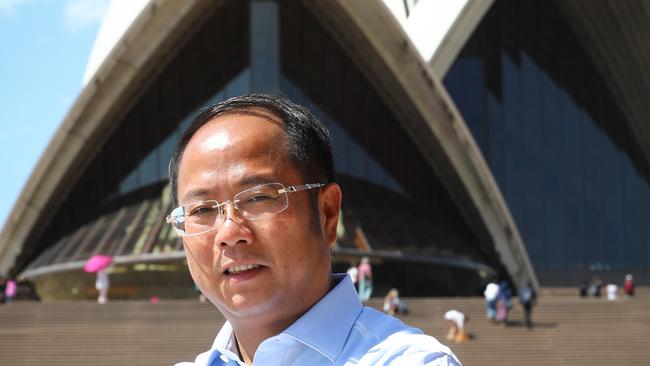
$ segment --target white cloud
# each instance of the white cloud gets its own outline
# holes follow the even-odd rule
[[[73,32],[75,32],[101,21],[106,11],[109,1],[110,0],[68,0],[65,5],[64,14],[66,26]],[[12,0],[15,1],[22,1],[20,0]]]
[[[0,0],[0,15],[14,14],[17,7],[21,5],[22,4],[32,1],[33,0]]]

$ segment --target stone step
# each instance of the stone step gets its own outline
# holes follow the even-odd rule
[[[213,306],[189,300],[163,300],[159,304],[152,304],[142,301],[112,301],[105,305],[82,301],[70,302],[16,302],[7,306],[0,306],[0,365],[129,365],[169,365],[182,360],[191,360],[199,353],[209,348],[224,319]],[[407,323],[419,327],[444,343],[448,325],[442,317],[445,311],[454,308],[464,312],[471,318],[466,329],[475,336],[469,343],[449,344],[465,366],[482,365],[598,365],[604,364],[650,365],[650,291],[641,288],[637,297],[610,302],[604,299],[582,299],[572,294],[563,295],[559,291],[540,298],[532,316],[537,327],[529,331],[523,325],[523,313],[520,306],[514,304],[508,326],[490,323],[486,318],[483,298],[404,298],[410,309],[409,315],[400,317]],[[372,298],[367,305],[381,309],[382,298]]]

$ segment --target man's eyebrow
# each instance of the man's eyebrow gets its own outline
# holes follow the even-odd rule
[[[248,176],[245,178],[241,180],[240,184],[243,186],[255,185],[258,184],[274,183],[278,182],[276,178],[272,178],[268,176],[264,175],[251,175],[253,176]]]
[[[185,194],[180,202],[182,204],[199,199],[203,199],[207,196],[208,196],[210,192],[206,189],[198,188],[200,189],[191,190],[189,191]]]
[[[182,197],[181,204],[183,204],[199,200],[210,199],[216,199],[211,196],[211,191],[207,189],[203,188],[197,188],[189,191]],[[276,183],[277,179],[267,175],[252,175],[244,178],[237,184],[244,189],[244,187],[262,184],[272,183]]]

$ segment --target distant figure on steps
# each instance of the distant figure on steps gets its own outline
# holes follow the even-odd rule
[[[103,269],[99,271],[98,270],[95,286],[98,291],[99,291],[99,295],[97,301],[100,304],[104,304],[108,302],[108,292],[110,284],[108,274],[106,269]]]
[[[609,301],[613,301],[617,299],[618,286],[614,284],[609,284],[606,286],[607,298]]]
[[[503,323],[505,325],[507,325],[508,312],[512,308],[511,297],[511,291],[507,282],[503,280],[499,286],[499,291],[497,297],[497,304],[496,321]]]
[[[521,292],[519,298],[520,304],[523,306],[526,327],[530,330],[533,326],[532,319],[532,309],[535,304],[536,300],[536,293],[533,287],[531,282],[528,282],[525,288]]]
[[[486,303],[486,316],[488,320],[494,321],[496,317],[496,312],[497,296],[499,292],[499,285],[495,283],[488,283],[484,292],[485,299]]]
[[[470,339],[470,335],[465,331],[465,324],[469,321],[469,317],[463,313],[457,310],[453,309],[446,312],[443,319],[447,320],[450,325],[450,327],[446,337],[447,339],[456,343],[466,342]]]
[[[626,298],[630,298],[634,296],[634,295],[635,288],[633,280],[633,276],[632,274],[628,274],[625,276],[625,280],[623,288],[624,292]]]

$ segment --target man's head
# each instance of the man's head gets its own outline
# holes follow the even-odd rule
[[[292,162],[301,172],[305,180],[316,181],[335,182],[335,172],[331,148],[331,141],[328,129],[305,108],[292,102],[285,97],[262,94],[252,94],[232,98],[202,110],[183,134],[176,146],[169,165],[169,176],[173,203],[177,203],[177,189],[178,171],[181,159],[187,145],[196,132],[207,123],[221,116],[231,114],[246,114],[255,115],[262,111],[274,116],[281,121],[285,133],[287,153]]]
[[[183,237],[189,269],[193,278],[201,290],[224,314],[232,323],[255,319],[261,323],[265,322],[288,325],[324,295],[329,288],[330,250],[335,241],[341,198],[340,188],[335,184],[329,135],[325,127],[305,109],[283,98],[260,95],[252,95],[231,99],[204,110],[195,120],[181,139],[170,163],[170,178],[175,202],[184,205],[211,200],[223,203],[225,218],[213,229],[199,235]],[[261,185],[279,183],[286,187],[327,182],[325,186],[286,194],[288,205],[284,210],[256,219],[249,219],[243,211],[244,203],[237,197],[237,204],[232,202],[235,195]],[[251,202],[268,200],[266,195],[249,196]]]

